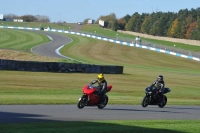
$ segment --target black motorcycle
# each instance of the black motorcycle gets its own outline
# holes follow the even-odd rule
[[[149,105],[157,105],[161,108],[163,108],[167,103],[167,97],[164,95],[165,94],[171,91],[169,88],[162,88],[164,89],[163,94],[158,94],[160,93],[159,92],[156,87],[150,88],[151,87],[147,87],[145,90],[145,94],[146,94],[143,99],[142,102],[142,107],[147,107]]]

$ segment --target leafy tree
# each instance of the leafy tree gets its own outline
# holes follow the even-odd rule
[[[19,17],[21,19],[22,19],[27,22],[32,22],[36,21],[36,17],[32,15],[24,15]]]
[[[113,30],[114,31],[118,31],[116,30],[120,28],[118,28],[117,20],[113,20],[109,22],[109,28]]]
[[[200,16],[197,21],[197,26],[196,24],[195,29],[194,27],[190,34],[190,38],[196,40],[200,40]]]
[[[35,21],[40,22],[50,22],[50,20],[48,16],[42,15],[35,15]]]
[[[112,29],[118,29],[118,24],[117,27],[116,25],[115,23],[117,22],[116,19],[117,21],[116,16],[114,13],[109,14],[111,15],[104,16],[100,16],[97,20],[98,23],[100,19],[104,21],[104,27],[107,28],[112,28],[110,27],[114,28]],[[115,26],[115,28],[112,26]]]
[[[118,19],[117,23],[118,25],[120,30],[124,30],[125,28],[126,22],[124,18],[119,18],[121,19]]]
[[[158,35],[158,28],[157,24],[158,26],[158,21],[154,22],[154,23],[151,28],[149,34],[156,36]]]
[[[147,34],[149,33],[151,26],[150,28],[150,23],[152,18],[151,15],[147,15],[149,16],[146,16],[141,26],[141,32]]]
[[[191,32],[194,28],[195,30],[195,28],[197,25],[197,21],[190,23],[190,26],[189,24],[188,28],[186,32],[186,35],[185,35],[188,40],[190,37]]]
[[[90,20],[90,18],[86,18],[85,20],[84,18],[83,24],[87,24],[88,20]]]
[[[120,30],[125,30],[125,27],[131,17],[131,16],[127,14],[127,15],[122,18],[119,19],[118,22],[117,22]]]
[[[19,17],[17,15],[13,14],[6,14],[5,13],[4,18],[11,19],[17,19]]]
[[[175,31],[176,27],[177,29],[178,22],[178,18],[176,18],[170,27],[168,33],[169,38],[170,37],[174,37]]]
[[[168,18],[166,14],[164,13],[162,13],[160,17],[160,20],[159,18],[157,24],[156,22],[157,31],[157,35],[160,36],[165,36],[166,34],[165,30],[166,32],[168,28],[167,26],[167,22]]]
[[[128,22],[131,17],[128,13],[125,17],[124,15],[124,19],[127,24]]]
[[[105,16],[101,16],[100,19],[104,20],[106,29],[107,28],[109,28],[114,30],[118,29],[131,31],[154,35],[159,36],[166,36],[175,38],[198,39],[200,38],[200,19],[199,21],[200,13],[200,7],[195,9],[193,8],[190,10],[186,8],[187,9],[182,9],[177,12],[179,13],[169,12],[154,12],[150,14],[144,13],[141,14],[141,15],[137,12],[136,12],[131,16],[127,14],[127,15],[117,20],[115,15],[116,14],[112,13],[109,15]]]
[[[189,12],[187,8],[185,9],[183,9],[179,10],[178,15],[179,20],[182,20],[187,18]]]
[[[126,25],[125,28],[125,30],[129,31],[133,31],[133,25],[132,24],[134,20],[134,18],[130,18],[130,19]]]
[[[129,31],[131,31],[140,32],[141,26],[141,18],[139,14],[138,13],[137,11],[136,13],[134,13],[126,25],[125,29]]]

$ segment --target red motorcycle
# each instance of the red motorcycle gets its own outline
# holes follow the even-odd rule
[[[86,106],[96,106],[100,109],[102,109],[107,105],[108,101],[108,96],[106,95],[103,96],[105,97],[100,98],[99,93],[100,92],[98,86],[93,86],[85,85],[83,88],[83,93],[84,93],[81,98],[80,97],[77,105],[77,107],[80,109],[84,108]],[[109,92],[112,88],[112,86],[110,85],[108,86],[107,87],[107,92]]]

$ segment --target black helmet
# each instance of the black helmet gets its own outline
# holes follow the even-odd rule
[[[157,79],[159,81],[163,81],[164,77],[161,75],[159,75]]]

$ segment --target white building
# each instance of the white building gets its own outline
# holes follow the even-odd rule
[[[104,21],[100,19],[99,21],[99,25],[103,27],[104,27]]]
[[[13,19],[13,22],[23,22],[23,19]]]
[[[89,19],[87,23],[88,24],[94,24],[94,20]]]

